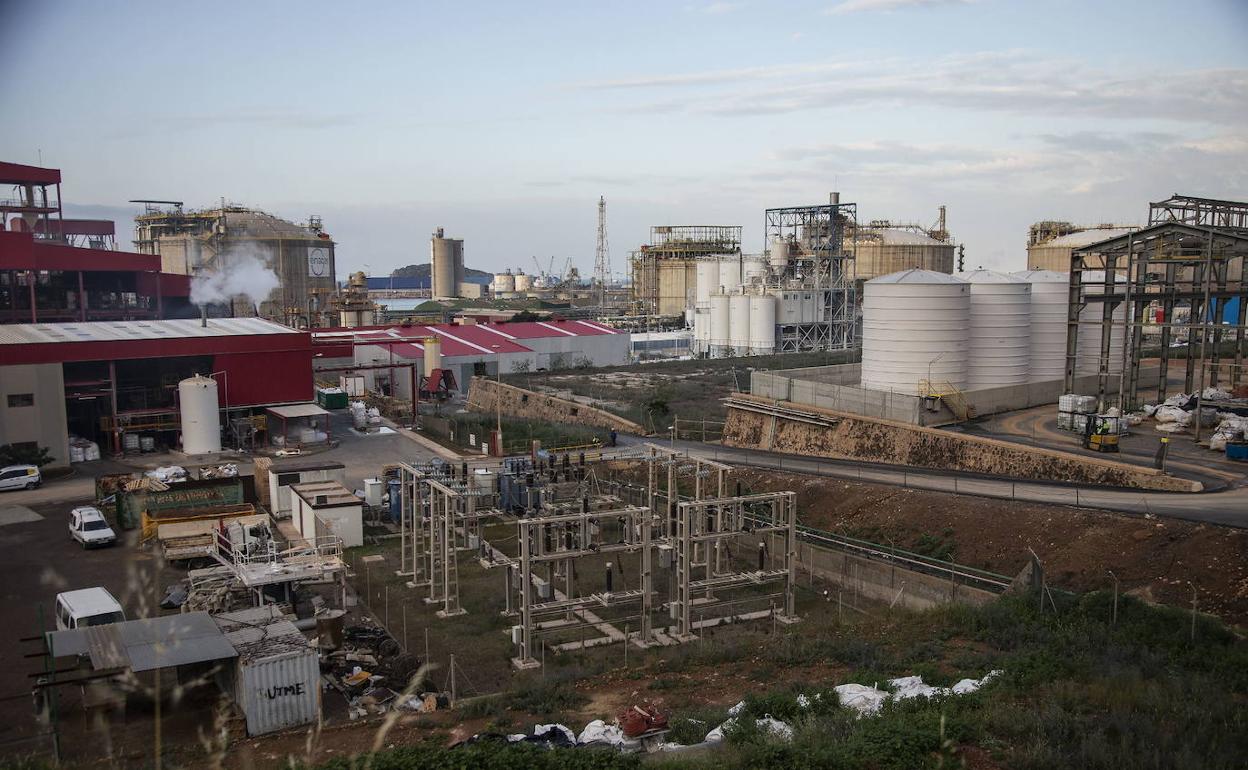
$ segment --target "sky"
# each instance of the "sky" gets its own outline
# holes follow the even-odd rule
[[[480,270],[594,268],[598,196],[606,196],[611,268],[620,276],[653,225],[730,224],[743,226],[746,252],[762,251],[765,208],[823,203],[831,190],[858,206],[859,217],[934,224],[941,204],[970,268],[1024,269],[1027,226],[1040,219],[1137,224],[1147,219],[1148,203],[1178,193],[1248,201],[1248,3],[1241,0],[825,0],[821,2],[318,2],[215,2],[205,5],[120,0],[0,1],[0,159],[62,168],[66,215],[114,218],[121,234],[132,234],[133,198],[174,199],[199,208],[225,199],[300,221],[317,214],[337,242],[338,278],[358,268],[380,276],[401,265],[428,261],[428,236],[437,227],[465,240],[465,263]]]

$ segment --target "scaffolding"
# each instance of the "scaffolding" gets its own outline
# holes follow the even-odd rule
[[[1248,352],[1245,337],[1245,312],[1248,308],[1248,204],[1175,195],[1151,206],[1148,227],[1074,250],[1071,257],[1065,383],[1065,392],[1073,392],[1078,354],[1079,314],[1091,303],[1100,303],[1100,340],[1097,395],[1103,409],[1114,359],[1111,342],[1116,326],[1124,335],[1117,405],[1125,411],[1140,405],[1140,368],[1146,346],[1142,337],[1145,325],[1160,327],[1157,400],[1165,400],[1171,356],[1179,349],[1185,359],[1184,392],[1199,394],[1207,386],[1217,387],[1221,370],[1226,367],[1231,388],[1241,385],[1244,359]],[[1104,270],[1103,285],[1084,283],[1085,270]],[[1230,366],[1221,360],[1228,337],[1232,339]],[[1160,317],[1150,321],[1146,312],[1153,303],[1160,307]],[[1186,322],[1176,320],[1176,306],[1190,309]],[[1175,332],[1186,333],[1186,344],[1172,348]],[[1121,318],[1113,317],[1120,304],[1127,307]]]
[[[858,231],[856,203],[840,203],[838,194],[833,193],[828,204],[768,209],[765,213],[765,243],[783,241],[789,244],[789,263],[782,278],[801,280],[802,289],[816,292],[820,319],[813,323],[779,325],[777,352],[849,349],[855,344],[857,307],[853,247],[846,249],[846,233],[854,234]]]
[[[679,226],[656,226],[651,228],[650,242],[630,254],[634,311],[639,313],[658,316],[673,316],[683,313],[690,300],[696,280],[696,261],[704,259],[741,255],[742,226],[683,225]]]

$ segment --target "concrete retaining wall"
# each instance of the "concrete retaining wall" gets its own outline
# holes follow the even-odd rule
[[[580,403],[494,381],[483,377],[473,377],[470,382],[467,404],[468,410],[492,414],[497,408],[510,417],[543,420],[610,429],[643,435],[647,431],[640,425],[606,411]]]
[[[756,371],[751,374],[751,394],[761,397],[923,426],[939,426],[957,422],[958,418],[942,403],[930,412],[920,397],[906,394],[860,388],[861,364],[840,365],[777,371]],[[1064,390],[1062,379],[1022,385],[967,391],[963,395],[981,416],[1057,403]],[[1098,376],[1090,375],[1075,378],[1075,391],[1081,393],[1096,393],[1098,385]],[[1140,390],[1155,388],[1160,373],[1155,368],[1140,371]],[[1118,379],[1110,378],[1109,392],[1116,393]]]
[[[723,444],[818,457],[832,457],[914,467],[961,471],[1008,478],[1066,482],[1168,491],[1193,492],[1202,489],[1199,483],[1169,476],[1156,470],[1081,455],[869,417],[808,406],[800,407],[808,418],[775,414],[769,401],[752,396],[736,396],[729,402]]]

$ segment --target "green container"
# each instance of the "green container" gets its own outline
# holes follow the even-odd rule
[[[340,388],[336,388],[327,390],[318,388],[316,392],[316,400],[319,405],[326,410],[345,409],[348,407],[348,394]]]

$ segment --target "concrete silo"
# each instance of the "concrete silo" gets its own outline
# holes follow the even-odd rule
[[[460,296],[459,284],[463,282],[464,273],[463,256],[463,240],[445,238],[443,228],[439,227],[431,237],[431,277],[432,295],[436,298],[455,298]]]
[[[1071,257],[1073,250],[1104,240],[1118,237],[1136,229],[1131,227],[1105,224],[1092,227],[1074,225],[1068,222],[1045,221],[1033,224],[1029,230],[1026,267],[1030,270],[1045,270],[1067,273],[1071,270]],[[1098,258],[1091,258],[1086,267],[1103,267]]]
[[[858,280],[868,280],[900,271],[916,268],[922,270],[950,274],[954,271],[956,245],[950,240],[939,240],[931,235],[914,228],[903,228],[884,226],[868,226],[858,228],[853,237],[855,276]]]
[[[928,270],[910,269],[870,280],[864,285],[862,335],[862,386],[869,389],[919,395],[924,381],[932,383],[932,390],[941,391],[947,383],[960,390],[966,388],[970,334],[970,284],[951,275]]]

